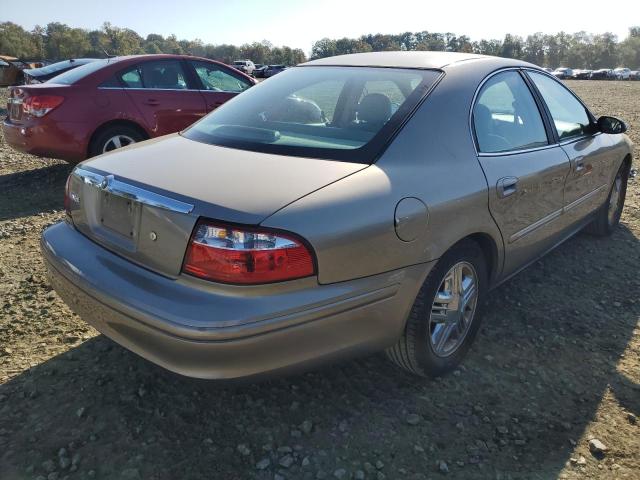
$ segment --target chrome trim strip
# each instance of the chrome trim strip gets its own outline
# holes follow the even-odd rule
[[[578,206],[584,202],[588,200],[602,191],[607,185],[601,185],[594,190],[587,194],[575,200],[569,204],[564,207],[564,213]]]
[[[559,143],[560,146],[564,146],[581,141],[587,140],[591,138],[594,138],[602,134],[602,132],[596,132],[592,134],[583,134],[579,136],[570,137],[569,139],[566,139]]]
[[[103,175],[98,174],[91,171],[87,170],[78,167],[71,173],[81,179],[85,183],[93,186],[100,187],[105,178]]]
[[[126,87],[97,87],[97,89],[102,90],[117,90],[134,91],[161,92],[165,91],[186,92],[192,92],[215,93],[232,93],[237,94],[243,92],[220,90],[196,89],[170,89],[148,88]],[[248,88],[254,85],[248,84]]]
[[[557,218],[561,215],[567,212],[583,203],[599,193],[608,186],[606,185],[601,185],[594,190],[570,203],[561,209],[555,211],[512,235],[509,239],[509,243],[512,243],[521,238],[529,234]]]
[[[557,218],[563,214],[563,209],[559,209],[533,223],[521,230],[513,234],[509,239],[509,243],[512,243],[521,238],[529,234]]]
[[[194,205],[190,204],[155,193],[115,179],[113,175],[104,176],[82,168],[78,167],[71,173],[79,178],[85,183],[94,186],[112,194],[130,199],[142,204],[174,212],[187,214],[194,210]]]
[[[201,90],[193,89],[182,89],[148,88],[126,87],[97,87],[97,89],[114,90],[131,90],[140,91],[142,90],[151,92],[156,91],[170,91],[191,92],[198,92]],[[206,89],[202,91],[207,91]]]
[[[479,157],[489,157],[504,156],[513,155],[544,150],[554,148],[558,146],[558,144],[549,144],[543,146],[531,148],[527,149],[513,150],[498,152],[478,152],[477,155]]]

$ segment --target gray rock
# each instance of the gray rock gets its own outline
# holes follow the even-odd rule
[[[605,445],[599,440],[594,438],[594,439],[590,440],[589,443],[589,449],[592,454],[597,455],[603,455],[608,451],[608,447]]]
[[[356,471],[354,474],[354,479],[357,480],[365,480],[365,475],[364,471],[360,470],[356,470]]]
[[[134,468],[129,468],[122,471],[120,477],[121,480],[141,480],[141,476],[139,470]]]
[[[256,463],[256,468],[259,470],[264,470],[270,466],[271,462],[271,461],[267,456]]]
[[[310,465],[310,460],[308,456],[307,456],[303,458],[301,463],[302,467],[306,467]]]
[[[59,459],[59,465],[61,469],[65,470],[71,466],[71,460],[68,458],[70,457],[62,456]]]
[[[57,472],[52,472],[47,476],[47,480],[58,480],[59,478],[59,473]]]
[[[79,407],[76,412],[76,416],[79,418],[83,417],[86,409],[84,408],[86,407]]]
[[[340,469],[336,469],[333,473],[333,476],[338,479],[342,479],[346,478],[347,474],[347,472],[345,469],[341,468],[338,468]]]
[[[376,477],[377,480],[386,480],[386,475],[382,472],[377,472]]]
[[[375,463],[375,466],[377,470],[379,470],[383,469],[385,465],[384,464],[381,460],[377,460]]]
[[[237,450],[241,455],[245,456],[249,456],[251,453],[251,451],[249,447],[245,444],[240,444],[237,446]]]
[[[285,468],[289,468],[295,461],[295,460],[293,456],[289,454],[287,454],[279,460],[279,464],[283,467]]]
[[[285,480],[285,477],[277,473],[274,476],[274,480]]]
[[[442,473],[447,473],[449,472],[449,468],[446,462],[442,460],[439,460],[436,462],[438,470]]]
[[[405,418],[406,422],[410,425],[417,425],[421,422],[421,418],[419,415],[415,414],[410,414]]]
[[[627,416],[628,422],[634,425],[638,424],[637,423],[637,416],[632,413],[628,413]]]
[[[312,433],[311,432],[313,428],[313,424],[312,422],[308,420],[304,420],[300,426],[300,429],[306,434]]]
[[[54,461],[52,460],[45,460],[41,465],[44,471],[48,473],[53,473],[56,469],[56,465]]]

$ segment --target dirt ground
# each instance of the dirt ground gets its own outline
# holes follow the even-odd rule
[[[640,478],[640,245],[640,177],[631,180],[622,224],[611,238],[599,239],[582,233],[491,293],[484,309],[484,324],[468,359],[457,372],[439,380],[422,380],[406,375],[378,354],[297,376],[253,384],[225,385],[179,377],[153,365],[104,338],[68,310],[47,283],[37,241],[43,228],[62,218],[64,181],[71,168],[62,162],[15,153],[0,138],[0,479],[335,479],[509,479]],[[632,139],[640,146],[640,82],[593,82],[569,82],[597,113],[620,116],[628,122]],[[605,454],[593,455],[588,446],[592,438],[607,446]]]

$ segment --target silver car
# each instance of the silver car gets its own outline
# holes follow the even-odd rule
[[[487,292],[583,228],[599,235],[609,235],[619,224],[633,152],[624,123],[612,117],[595,118],[581,100],[548,72],[521,61],[466,54],[418,52],[383,52],[325,58],[292,68],[236,97],[183,132],[124,148],[78,165],[68,179],[65,199],[68,219],[45,230],[41,242],[53,286],[70,307],[101,332],[127,348],[168,369],[189,376],[214,379],[239,377],[297,368],[385,349],[392,361],[418,375],[440,375],[456,367],[467,352],[480,326],[480,307]]]

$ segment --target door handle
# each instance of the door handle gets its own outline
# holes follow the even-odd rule
[[[159,104],[160,102],[156,99],[150,98],[152,99],[146,99],[143,103],[147,105],[154,106],[160,105]]]
[[[512,195],[517,192],[518,177],[503,177],[498,180],[496,188],[497,192],[499,198],[505,198]]]

